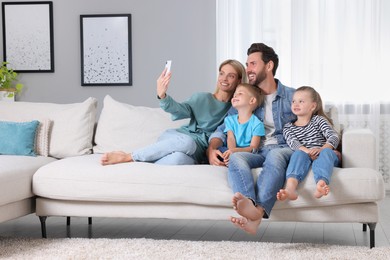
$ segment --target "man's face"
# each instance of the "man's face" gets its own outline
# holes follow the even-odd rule
[[[261,52],[256,52],[251,54],[247,57],[247,61],[246,66],[247,66],[246,71],[248,78],[250,84],[259,86],[262,81],[266,78],[266,65],[261,58],[262,54]]]

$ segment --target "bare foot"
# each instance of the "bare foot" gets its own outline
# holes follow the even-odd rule
[[[330,190],[329,186],[328,186],[324,180],[321,180],[317,182],[316,192],[315,190],[314,196],[317,198],[320,198],[329,194]]]
[[[280,189],[276,196],[279,201],[283,201],[287,199],[292,200],[296,200],[298,197],[298,193],[297,195],[296,191],[290,191],[287,189]]]
[[[107,153],[106,153],[102,155],[101,160],[101,164],[103,165],[107,165],[121,163],[128,162],[132,162],[133,160],[131,156],[131,155],[121,151],[115,151]]]
[[[250,234],[255,235],[261,222],[261,218],[253,221],[248,219],[244,217],[237,218],[235,217],[231,217],[230,219],[233,224],[243,230]]]
[[[248,219],[252,220],[256,220],[260,219],[261,220],[264,214],[264,210],[260,207],[256,207],[251,200],[240,193],[236,192],[233,197],[232,199],[233,207],[237,212],[240,215]]]

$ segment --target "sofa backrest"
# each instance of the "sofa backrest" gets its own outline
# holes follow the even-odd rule
[[[155,142],[162,132],[171,128],[177,128],[189,122],[186,120],[172,121],[169,113],[164,112],[161,108],[154,108],[139,106],[135,106],[114,100],[111,96],[107,95],[104,99],[103,108],[97,124],[96,134],[94,139],[95,143],[93,150],[94,153],[101,153],[120,150],[127,152],[131,152],[136,149],[144,147]],[[336,106],[328,106],[325,112],[333,121],[335,129],[341,134],[337,110]]]
[[[64,158],[66,157],[87,154],[92,152],[92,142],[94,125],[96,121],[97,105],[97,100],[91,97],[80,103],[64,104],[25,102],[0,102],[0,121],[22,122],[36,120],[40,122],[39,130],[37,136],[41,136],[40,142],[46,142],[48,155],[57,158]]]
[[[94,140],[95,144],[93,148],[94,153],[101,153],[119,150],[127,152],[131,152],[137,149],[156,142],[157,139],[166,129],[177,128],[189,122],[185,120],[172,121],[170,115],[159,108],[154,108],[139,106],[135,106],[114,100],[111,96],[107,95],[104,99],[103,107],[98,121]]]

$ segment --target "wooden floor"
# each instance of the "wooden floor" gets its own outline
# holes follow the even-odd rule
[[[48,217],[47,222],[47,238],[79,237],[84,238],[143,238],[166,239],[216,241],[257,241],[266,242],[299,243],[308,242],[308,243],[362,246],[369,246],[369,229],[363,233],[361,224],[317,223],[274,222],[263,222],[256,236],[249,235],[234,226],[228,221],[148,219],[92,218],[93,224],[88,226],[88,218],[71,217],[71,226],[66,226],[66,218],[58,217]],[[34,213],[27,216],[5,222],[0,224],[0,237],[6,237],[11,236],[41,238],[41,232],[39,219]],[[376,247],[390,246],[390,198],[388,194],[385,199],[380,202],[380,221],[376,227]]]

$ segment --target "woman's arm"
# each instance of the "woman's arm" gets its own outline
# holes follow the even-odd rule
[[[172,114],[172,120],[177,120],[186,118],[190,118],[192,116],[192,112],[190,106],[184,102],[182,103],[177,102],[171,97],[167,95],[167,92],[171,77],[172,73],[171,72],[167,73],[167,68],[165,68],[158,78],[157,81],[157,96],[160,101],[160,107],[165,111]]]
[[[166,98],[166,93],[170,82],[171,76],[172,75],[171,72],[167,73],[167,68],[165,68],[157,80],[157,95],[159,99],[163,99]]]

